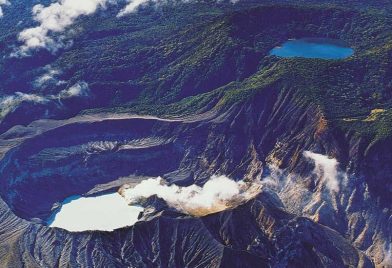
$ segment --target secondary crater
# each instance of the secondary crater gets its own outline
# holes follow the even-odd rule
[[[280,46],[274,48],[270,51],[270,55],[272,55],[284,58],[307,58],[318,59],[335,60],[348,58],[354,54],[354,50],[348,46],[345,42],[337,39],[321,38],[302,38],[300,39],[291,39],[287,41]]]

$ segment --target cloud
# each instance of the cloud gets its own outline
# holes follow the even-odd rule
[[[0,0],[0,18],[3,17],[4,14],[2,6],[10,5],[10,2],[7,0]]]
[[[116,4],[118,0],[60,0],[47,6],[40,4],[35,5],[32,10],[33,19],[40,24],[35,27],[25,29],[18,34],[18,40],[23,44],[11,54],[11,57],[23,57],[31,55],[32,51],[40,49],[46,49],[54,53],[59,49],[66,47],[73,42],[67,39],[63,32],[73,24],[79,17],[91,15],[101,8],[105,8],[109,4]],[[129,0],[125,6],[117,15],[118,18],[131,13],[136,12],[139,7],[147,3],[152,3],[156,4],[165,3],[167,0]],[[1,3],[8,3],[8,0],[0,0],[0,13],[1,11]],[[184,0],[183,2],[189,2],[192,0]],[[233,0],[232,3],[235,3],[239,0]]]
[[[128,0],[129,3],[118,13],[117,17],[120,17],[136,12],[138,8],[148,3],[157,4],[161,4],[169,2],[165,0]],[[229,1],[233,4],[235,4],[241,0],[231,0]],[[192,0],[184,0],[181,2],[186,3],[192,2]],[[220,0],[215,1],[218,2],[220,2]]]
[[[2,119],[8,114],[16,109],[22,102],[43,103],[47,102],[47,99],[38,95],[32,94],[27,94],[19,92],[17,92],[13,95],[4,97],[0,100],[0,119]]]
[[[14,56],[26,56],[33,50],[41,48],[46,48],[53,52],[64,46],[61,35],[57,40],[50,36],[51,33],[60,33],[73,24],[80,16],[93,14],[100,8],[104,8],[110,0],[60,0],[59,2],[53,3],[46,7],[41,4],[35,5],[32,10],[34,20],[39,22],[39,26],[25,29],[19,35],[17,39],[23,43],[18,52],[14,53]]]
[[[54,95],[42,96],[34,94],[29,94],[18,92],[17,91],[14,95],[6,96],[0,99],[0,120],[1,120],[10,113],[14,111],[18,108],[21,103],[27,102],[39,104],[44,104],[51,101],[56,100],[60,101],[66,99],[74,97],[84,97],[89,95],[89,88],[87,83],[82,81],[83,82],[79,82],[72,86],[59,92],[58,94]]]
[[[55,77],[61,74],[61,71],[56,69],[54,69],[50,66],[49,65],[45,67],[46,71],[46,72],[37,78],[33,83],[35,87],[41,87],[49,83],[53,83],[60,84],[64,82],[65,81],[60,81]]]
[[[320,180],[325,183],[326,187],[332,192],[339,192],[338,170],[337,169],[339,164],[337,160],[333,158],[328,158],[328,156],[323,155],[315,153],[309,151],[305,151],[304,154],[305,157],[313,161],[315,165],[315,169],[314,171]]]
[[[148,2],[150,1],[148,0],[132,0],[118,13],[117,17],[120,17],[134,12],[137,11],[138,8]]]
[[[161,177],[148,179],[143,181],[139,184],[132,188],[128,185],[124,185],[119,192],[125,198],[129,204],[137,204],[149,197],[156,195],[166,201],[168,205],[184,213],[195,216],[201,216],[221,211],[238,205],[256,196],[261,190],[261,182],[247,183],[243,181],[236,182],[224,176],[212,176],[210,180],[206,182],[203,186],[192,185],[187,187],[180,187],[176,185],[167,185]]]
[[[89,87],[87,83],[82,81],[83,82],[79,82],[69,88],[63,90],[59,92],[55,98],[61,99],[65,99],[73,97],[77,97],[88,96],[89,94]]]

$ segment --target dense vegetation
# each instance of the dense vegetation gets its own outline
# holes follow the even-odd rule
[[[53,55],[43,50],[36,52],[30,57],[20,59],[7,57],[18,44],[16,35],[22,29],[34,24],[28,13],[34,1],[22,3],[17,1],[9,8],[20,10],[20,16],[26,18],[20,22],[18,16],[5,16],[1,28],[0,46],[2,47],[0,65],[0,91],[2,95],[9,95],[16,91],[29,92],[42,95],[54,94],[80,81],[87,81],[93,95],[89,102],[71,103],[72,107],[61,112],[54,112],[57,108],[50,107],[52,116],[66,116],[87,109],[108,109],[165,115],[177,115],[205,111],[212,108],[225,109],[234,103],[244,101],[267,88],[278,90],[295,89],[299,106],[311,101],[321,108],[330,122],[343,129],[352,129],[371,138],[385,138],[391,135],[392,83],[391,63],[392,37],[391,18],[379,7],[386,3],[376,2],[371,4],[374,9],[362,10],[365,4],[357,0],[340,8],[337,2],[329,6],[323,1],[313,1],[315,6],[301,7],[299,1],[282,1],[280,5],[268,3],[242,2],[236,5],[228,3],[174,3],[158,7],[145,7],[139,12],[120,19],[113,19],[119,7],[112,7],[93,16],[78,20],[68,37],[73,39],[73,45]],[[270,49],[288,39],[303,37],[326,37],[342,39],[356,50],[354,57],[341,61],[330,61],[311,59],[281,59],[267,55]],[[47,71],[47,65],[59,71],[57,79],[66,82],[38,87],[34,85],[35,79]],[[41,117],[47,107],[30,113],[31,105],[15,111],[16,115],[10,115],[9,127],[23,115],[27,117],[22,123]]]

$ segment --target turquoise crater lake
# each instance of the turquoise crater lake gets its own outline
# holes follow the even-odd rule
[[[293,39],[286,42],[282,45],[271,50],[270,55],[274,55],[279,57],[290,58],[296,57],[325,59],[329,60],[334,59],[344,59],[349,57],[354,54],[354,50],[341,41],[340,40],[320,38],[305,38],[301,39]]]

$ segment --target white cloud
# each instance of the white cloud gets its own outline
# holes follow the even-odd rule
[[[0,119],[3,119],[8,113],[12,112],[23,102],[44,103],[48,100],[43,97],[33,94],[27,94],[19,92],[17,92],[13,95],[4,97],[5,98],[0,99]]]
[[[193,185],[186,187],[180,187],[176,185],[167,185],[161,177],[144,180],[139,184],[134,187],[126,185],[120,189],[120,194],[127,200],[129,204],[136,204],[149,197],[156,195],[166,201],[168,205],[184,213],[196,216],[201,216],[221,211],[238,205],[256,196],[261,190],[261,183],[258,181],[250,184],[243,181],[236,182],[224,176],[213,176],[202,186]]]
[[[118,13],[117,17],[121,17],[135,12],[139,9],[138,8],[148,3],[157,4],[157,5],[166,3],[169,1],[165,0],[128,0],[128,4]],[[231,0],[229,1],[233,4],[235,4],[240,1],[238,0]],[[184,0],[182,2],[184,3],[188,3],[194,1],[192,0]],[[215,2],[219,2],[222,0],[218,0]]]
[[[119,12],[120,13],[116,16],[119,17],[135,12],[139,7],[148,2],[150,1],[148,0],[132,0]]]
[[[43,75],[39,76],[33,83],[35,87],[41,87],[50,82],[60,83],[63,81],[58,81],[56,78],[57,75],[61,74],[60,70],[54,69],[50,66],[47,66],[45,67],[46,71]]]
[[[82,81],[77,83],[69,88],[62,90],[58,94],[54,95],[42,96],[34,94],[29,94],[18,92],[17,91],[14,95],[6,96],[0,99],[0,120],[1,120],[10,113],[14,111],[24,102],[28,102],[33,103],[42,104],[46,103],[50,101],[57,100],[61,101],[62,100],[74,97],[84,97],[89,95],[89,88],[87,83]]]
[[[110,0],[60,0],[59,2],[53,3],[46,7],[41,4],[35,5],[32,10],[34,20],[39,22],[39,26],[23,30],[19,35],[18,38],[23,44],[17,53],[14,53],[14,56],[19,56],[28,55],[33,49],[46,48],[54,52],[64,45],[63,44],[49,35],[52,33],[60,33],[73,24],[78,17],[85,15],[90,15],[96,12],[100,7],[103,8]]]
[[[66,36],[62,33],[73,24],[79,17],[91,15],[101,8],[106,8],[106,5],[110,4],[114,4],[118,2],[118,0],[58,0],[58,1],[47,6],[40,4],[35,5],[32,10],[33,19],[40,24],[35,27],[25,29],[18,34],[18,40],[23,44],[10,55],[13,57],[22,57],[30,55],[32,51],[43,48],[55,53],[58,49],[66,47],[72,43],[72,40],[67,40]],[[117,15],[118,18],[131,13],[136,12],[139,7],[147,3],[161,4],[166,2],[166,0],[128,0],[128,2],[122,10]],[[0,0],[0,12],[1,10],[1,3],[8,3],[8,0]],[[185,3],[192,0],[184,0]],[[238,0],[234,0],[233,4]]]
[[[0,17],[4,17],[2,16],[4,15],[2,6],[10,5],[10,2],[7,0],[0,0]]]
[[[324,155],[314,153],[309,151],[305,151],[304,154],[305,157],[312,160],[315,164],[315,169],[314,171],[317,175],[320,180],[325,183],[326,187],[332,192],[338,192],[339,190],[338,170],[337,169],[339,164],[337,160]]]
[[[88,96],[89,94],[89,88],[87,83],[85,82],[79,82],[69,88],[63,90],[59,92],[55,98],[63,99],[72,98],[70,97]]]

